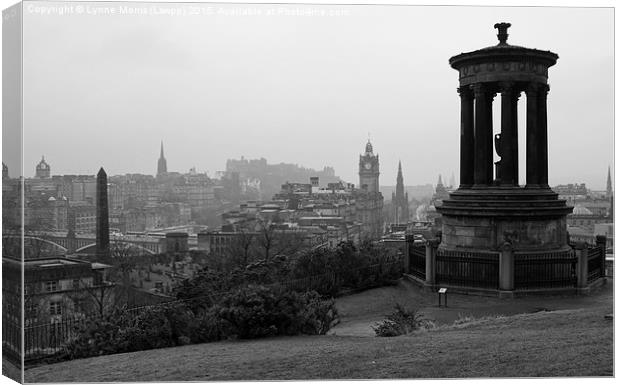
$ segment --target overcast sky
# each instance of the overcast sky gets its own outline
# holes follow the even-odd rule
[[[435,183],[439,173],[448,181],[453,172],[458,183],[460,104],[457,92],[458,73],[447,64],[450,56],[497,44],[494,22],[512,22],[508,43],[552,51],[559,55],[558,63],[549,70],[550,91],[548,101],[550,184],[585,182],[592,188],[604,190],[608,165],[613,165],[613,13],[612,9],[387,6],[211,5],[158,4],[157,11],[142,3],[134,3],[138,15],[123,14],[132,3],[84,3],[84,8],[60,15],[62,3],[29,3],[24,7],[24,159],[26,176],[32,176],[36,164],[44,154],[55,174],[83,173],[94,174],[101,165],[111,174],[134,173],[155,174],[161,139],[164,143],[169,171],[187,172],[192,166],[211,175],[224,168],[227,158],[267,158],[269,163],[288,162],[319,169],[329,164],[343,180],[357,183],[358,160],[369,135],[381,162],[381,185],[395,184],[398,161],[402,161],[405,185]],[[520,97],[520,180],[524,182],[525,96]],[[499,130],[499,98],[495,98],[495,132]],[[312,11],[313,16],[292,16],[295,11]],[[37,6],[56,7],[49,11]],[[322,16],[321,10],[334,13]]]

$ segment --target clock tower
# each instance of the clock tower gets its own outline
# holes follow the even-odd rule
[[[359,166],[359,171],[360,183],[359,187],[361,190],[365,190],[369,192],[379,192],[379,156],[373,154],[373,147],[369,140],[366,146],[364,155],[360,155]]]
[[[359,189],[356,195],[356,212],[357,220],[362,223],[361,234],[361,238],[372,239],[379,239],[383,233],[383,197],[379,189],[379,157],[373,153],[373,148],[369,140],[365,148],[365,153],[359,156],[359,170],[360,184]]]

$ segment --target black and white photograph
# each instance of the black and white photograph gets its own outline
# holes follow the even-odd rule
[[[7,383],[79,383],[292,381],[568,379],[612,383],[614,376],[615,9],[613,4],[545,5],[369,3],[293,3],[54,1],[2,1],[2,373]]]

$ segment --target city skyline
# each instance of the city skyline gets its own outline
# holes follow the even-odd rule
[[[405,186],[411,186],[436,185],[440,177],[444,186],[451,186],[452,179],[454,179],[455,185],[451,187],[458,187],[458,172],[453,172],[449,174],[439,173],[434,181],[421,181],[417,184],[414,180],[409,183],[406,182],[407,178],[407,174],[403,174],[405,178]],[[58,172],[43,154],[37,163],[31,168],[34,170],[31,175],[26,174],[26,178],[36,178],[36,167],[43,159],[50,167],[52,176],[57,175],[96,175],[86,169],[84,172],[68,173]],[[187,170],[171,170],[168,172],[184,174],[194,172],[199,174],[206,173],[208,177],[217,179],[219,173],[225,172],[225,165],[222,169],[212,172],[206,170],[202,170],[194,166]],[[144,173],[127,170],[128,171],[112,174],[109,176],[118,176],[132,174],[152,175],[157,176],[157,171],[150,173],[145,171]],[[287,162],[276,162],[266,158],[268,164],[272,165],[281,163],[292,164],[300,167],[309,168],[302,164]],[[389,183],[389,181],[382,183],[380,179],[380,185],[386,187],[395,187],[398,183]],[[574,184],[585,183],[579,179],[557,184]],[[603,191],[604,187],[594,188],[586,183],[588,188],[597,191]],[[353,180],[343,180],[343,182],[358,184],[358,179]],[[308,181],[290,181],[294,182],[304,183]],[[247,160],[252,160],[242,156],[236,159],[243,158]],[[613,170],[610,164],[607,170]],[[15,177],[11,174],[9,168],[9,177]],[[335,176],[340,177],[336,169]],[[604,184],[608,183],[606,176]],[[328,163],[324,167],[331,167]],[[612,172],[612,186],[614,180]],[[312,169],[318,172],[323,170]],[[168,158],[166,155],[165,159],[167,162]],[[105,170],[105,166],[101,166]]]
[[[256,5],[246,8],[263,12],[239,17],[240,5],[227,4],[207,16],[164,17],[156,15],[48,14],[25,8],[24,61],[24,168],[27,177],[43,153],[57,171],[65,174],[94,173],[102,165],[111,175],[129,173],[154,174],[160,140],[164,140],[170,170],[184,172],[193,166],[212,175],[224,169],[226,159],[265,157],[270,163],[292,163],[319,170],[330,165],[344,181],[357,181],[356,163],[350,161],[362,152],[369,134],[381,161],[381,185],[394,185],[400,159],[406,184],[436,183],[439,173],[447,180],[454,173],[458,182],[458,113],[457,74],[446,62],[451,55],[480,48],[496,41],[493,23],[502,20],[512,22],[509,43],[553,50],[559,54],[558,64],[549,70],[552,78],[549,100],[549,176],[551,185],[582,182],[595,189],[604,189],[607,166],[613,167],[613,76],[612,11],[602,8],[539,8],[459,7],[462,18],[454,18],[441,7],[340,6]],[[523,95],[519,104],[520,170],[524,170],[525,104]],[[334,16],[294,16],[293,10],[334,11]],[[10,156],[14,149],[4,147],[5,160],[13,176],[16,168]],[[426,32],[439,29],[445,33],[435,34],[431,45]],[[498,112],[494,111],[494,131],[499,130]],[[88,34],[71,33],[78,28],[88,30]],[[467,30],[468,40],[461,36],[459,30]],[[115,3],[96,3],[102,7]],[[277,14],[265,16],[270,9]]]

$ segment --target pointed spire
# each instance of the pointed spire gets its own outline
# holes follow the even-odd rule
[[[158,159],[157,174],[158,175],[166,174],[167,172],[167,162],[164,156],[164,152],[163,139],[161,142],[160,154],[160,158]]]
[[[441,175],[440,173],[439,176],[438,180],[437,185],[443,185]]]
[[[396,187],[397,191],[397,195],[402,195],[404,190],[403,182],[402,167],[400,160],[399,161],[397,177],[397,183]]]

